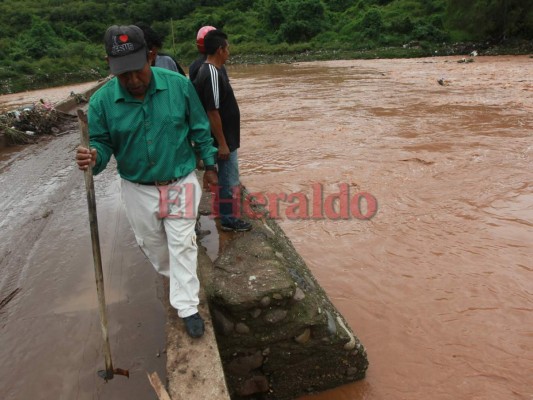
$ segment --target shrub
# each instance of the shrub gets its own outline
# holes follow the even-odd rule
[[[365,37],[373,39],[379,38],[383,29],[383,23],[380,11],[376,8],[370,8],[364,15],[362,20],[360,24],[361,30]]]
[[[308,41],[319,33],[323,29],[324,25],[325,8],[320,0],[298,0],[284,3],[284,11],[286,16],[285,21],[280,25],[279,30],[280,39],[292,43],[302,41]]]

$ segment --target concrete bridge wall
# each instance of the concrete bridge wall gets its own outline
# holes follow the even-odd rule
[[[278,224],[273,219],[263,218],[252,221],[254,226],[251,232],[235,234],[216,260],[204,287],[207,297],[226,378],[232,399],[260,398],[281,400],[292,399],[304,394],[328,389],[364,378],[368,364],[365,349],[341,315],[329,299]]]

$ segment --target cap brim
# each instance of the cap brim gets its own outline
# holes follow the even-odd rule
[[[109,66],[111,74],[118,75],[127,72],[140,70],[144,68],[145,64],[148,62],[147,55],[145,49],[144,48],[136,52],[125,56],[117,57],[108,57]]]

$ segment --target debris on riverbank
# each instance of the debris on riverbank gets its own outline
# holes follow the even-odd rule
[[[39,136],[46,135],[50,135],[57,136],[61,134],[66,122],[71,121],[71,117],[54,109],[53,105],[42,100],[38,102],[0,115],[0,136],[4,136],[0,141],[4,146],[36,143]]]

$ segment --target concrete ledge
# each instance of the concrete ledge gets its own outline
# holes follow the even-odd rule
[[[206,288],[217,335],[217,339],[232,399],[251,399],[258,395],[263,399],[289,400],[311,392],[317,392],[332,388],[364,378],[368,364],[365,349],[318,283],[281,229],[272,219],[253,220],[254,231],[234,235],[234,239],[228,243],[216,262],[212,284]]]
[[[93,86],[87,90],[81,93],[77,93],[74,95],[72,95],[54,105],[54,109],[57,111],[72,115],[76,115],[76,109],[80,107],[80,104],[87,103],[92,95],[102,86],[110,80],[113,76],[109,76],[105,78],[100,80]]]
[[[269,218],[252,219],[253,231],[224,235],[224,243],[214,264],[201,252],[199,258],[202,286],[207,296],[229,393],[232,399],[255,399],[290,400],[311,392],[317,392],[332,388],[364,378],[368,363],[365,349],[342,316],[331,302],[289,240],[277,223]],[[203,196],[201,208],[205,212],[209,203],[208,196]],[[256,209],[258,214],[264,215],[265,210]],[[220,398],[205,396],[205,399]]]

